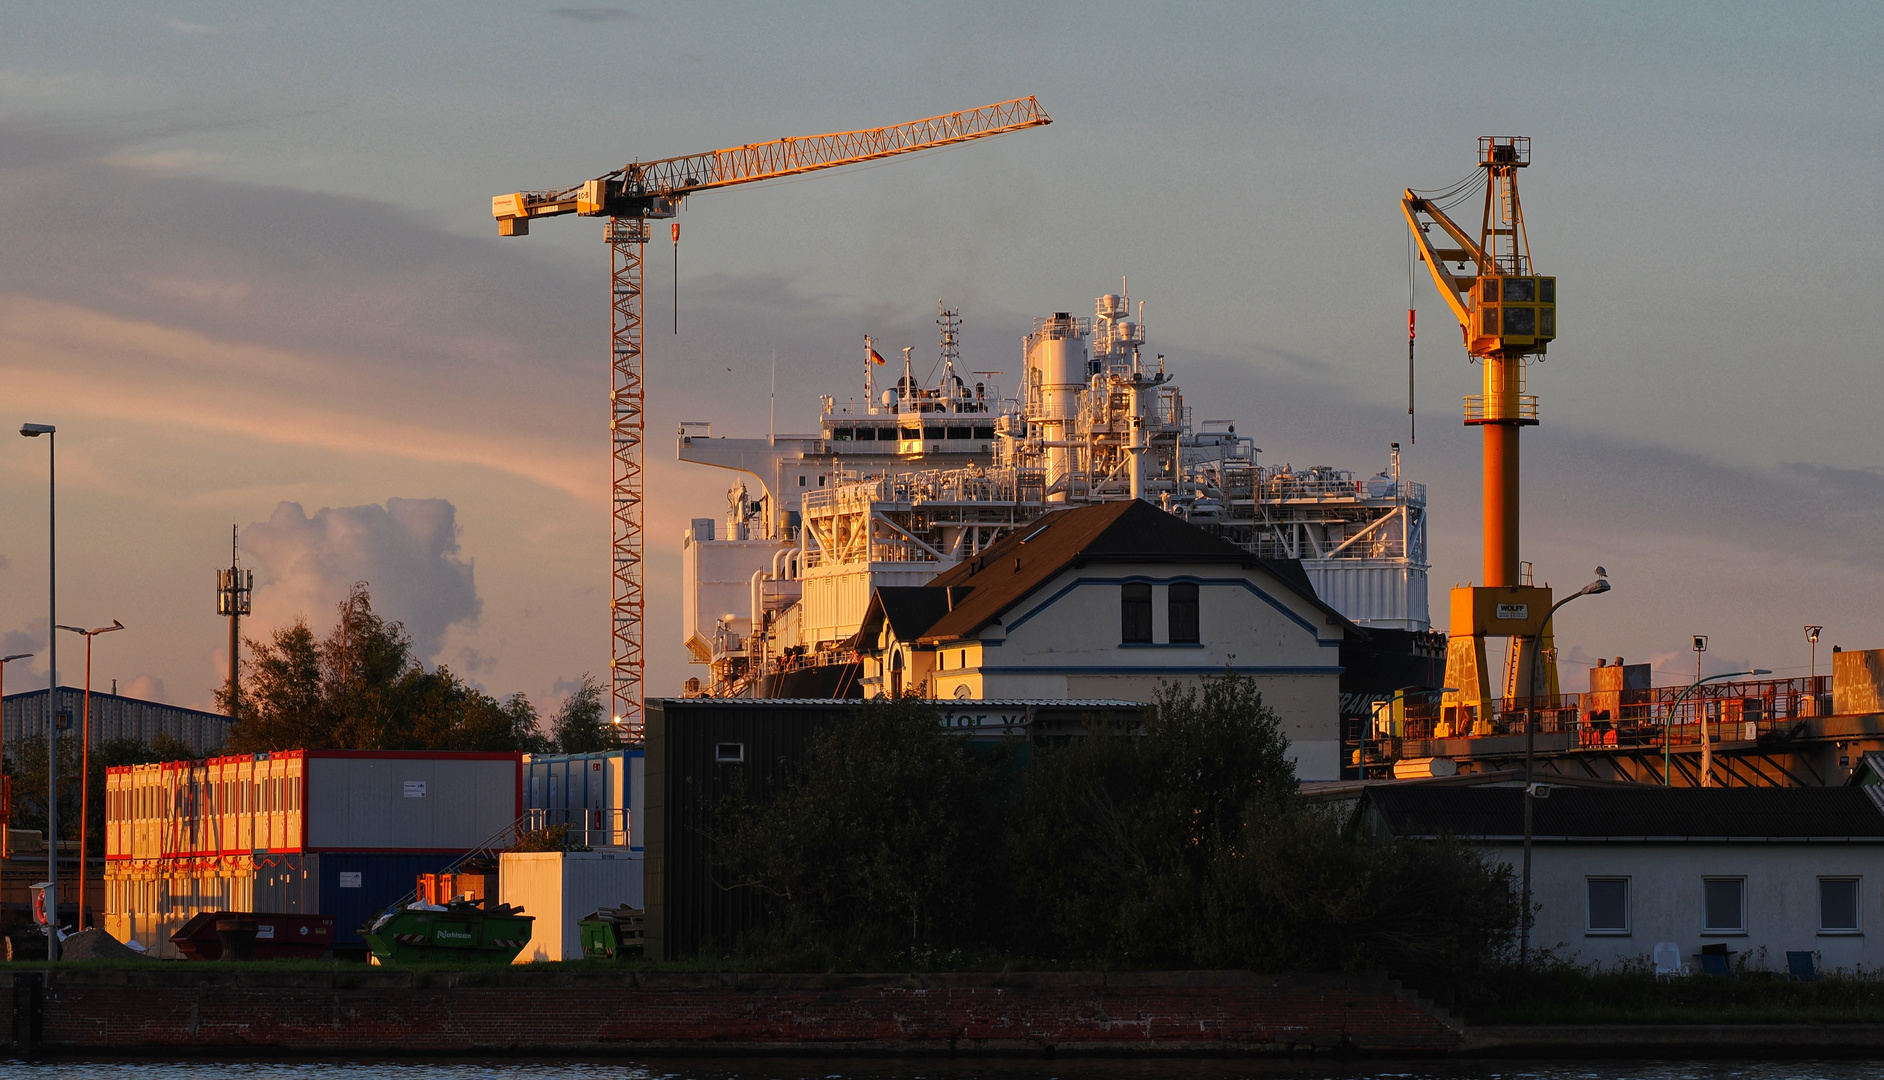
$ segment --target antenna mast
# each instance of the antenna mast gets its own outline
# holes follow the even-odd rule
[[[218,614],[228,617],[229,627],[227,699],[230,717],[239,718],[239,696],[240,618],[250,614],[253,585],[253,572],[243,570],[239,565],[238,527],[232,524],[231,564],[228,569],[218,571]]]

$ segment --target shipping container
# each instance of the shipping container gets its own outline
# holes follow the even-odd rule
[[[583,958],[579,921],[601,908],[643,907],[643,860],[626,851],[571,852],[503,853],[498,876],[501,902],[519,907],[534,918],[532,937],[513,962],[524,963],[579,959]]]
[[[639,811],[644,787],[645,757],[643,749],[635,748],[582,754],[533,754],[524,756],[524,802],[532,830],[557,825],[568,825],[574,845],[591,847],[625,847],[639,852],[643,846]]]
[[[363,947],[359,926],[414,888],[419,874],[436,872],[514,827],[522,813],[521,755],[513,753],[424,753],[345,751],[288,751],[110,768],[106,777],[106,929],[122,940],[137,940],[158,955],[173,955],[167,935],[198,912],[217,910],[335,916],[338,947]]]

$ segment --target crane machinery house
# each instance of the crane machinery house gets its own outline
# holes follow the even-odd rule
[[[1333,779],[1339,775],[1339,646],[1359,628],[1319,599],[1298,561],[1262,559],[1141,499],[1070,508],[1047,514],[920,587],[878,587],[855,640],[866,694],[951,699],[1073,698],[1153,700],[1162,687],[1231,670],[1252,677],[1280,717],[1303,779]]]

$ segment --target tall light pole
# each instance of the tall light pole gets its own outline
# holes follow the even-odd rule
[[[88,629],[61,625],[55,629],[78,633],[84,637],[86,649],[85,680],[81,734],[81,805],[78,854],[79,878],[77,897],[78,907],[78,931],[86,929],[87,842],[89,819],[89,718],[92,681],[92,640],[97,635],[124,629],[123,624],[115,618],[111,626]]]
[[[52,900],[48,928],[48,960],[57,960],[59,956],[57,905],[58,853],[57,830],[57,803],[58,733],[56,716],[58,681],[56,658],[56,632],[49,629],[49,689],[47,711],[48,780],[47,809],[48,882],[52,887]],[[46,434],[49,438],[48,565],[49,628],[56,624],[56,425],[27,423],[20,428],[21,436],[33,438]]]
[[[1540,691],[1537,678],[1541,660],[1540,650],[1542,637],[1549,632],[1550,623],[1557,610],[1579,597],[1608,592],[1612,587],[1606,579],[1606,569],[1599,565],[1595,570],[1597,578],[1585,587],[1555,603],[1548,612],[1532,642],[1532,659],[1530,669],[1530,694],[1527,702],[1523,813],[1524,825],[1522,864],[1522,885],[1520,963],[1521,970],[1527,967],[1531,917],[1532,880],[1531,875],[1534,805],[1537,786],[1533,776],[1536,703]]]
[[[1772,674],[1770,669],[1755,669],[1718,674],[1700,679],[1682,690],[1669,706],[1664,718],[1664,764],[1663,781],[1665,787],[1670,786],[1670,748],[1672,723],[1681,703],[1693,691],[1703,684],[1750,675],[1756,676]],[[1702,787],[1711,786],[1711,741],[1707,732],[1704,712],[1698,709],[1697,722],[1701,735],[1703,762]]]

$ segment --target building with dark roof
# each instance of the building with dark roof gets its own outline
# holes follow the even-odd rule
[[[914,694],[941,699],[1024,698],[1154,699],[1161,686],[1233,670],[1259,680],[1266,700],[1281,715],[1304,779],[1335,779],[1339,769],[1339,647],[1361,631],[1317,597],[1298,561],[1261,559],[1142,500],[1077,507],[1049,514],[920,587],[876,589],[857,637],[867,696]]]
[[[1643,785],[1576,787],[1543,785],[1533,805],[1532,876],[1537,911],[1531,942],[1567,958],[1609,966],[1674,953],[1693,969],[1704,950],[1765,968],[1786,969],[1788,953],[1812,953],[1819,970],[1884,965],[1884,787],[1782,788],[1672,788]],[[1465,840],[1513,868],[1514,888],[1523,850],[1524,792],[1521,787],[1384,785],[1367,787],[1357,808],[1365,828],[1386,842],[1421,842],[1447,836]]]

